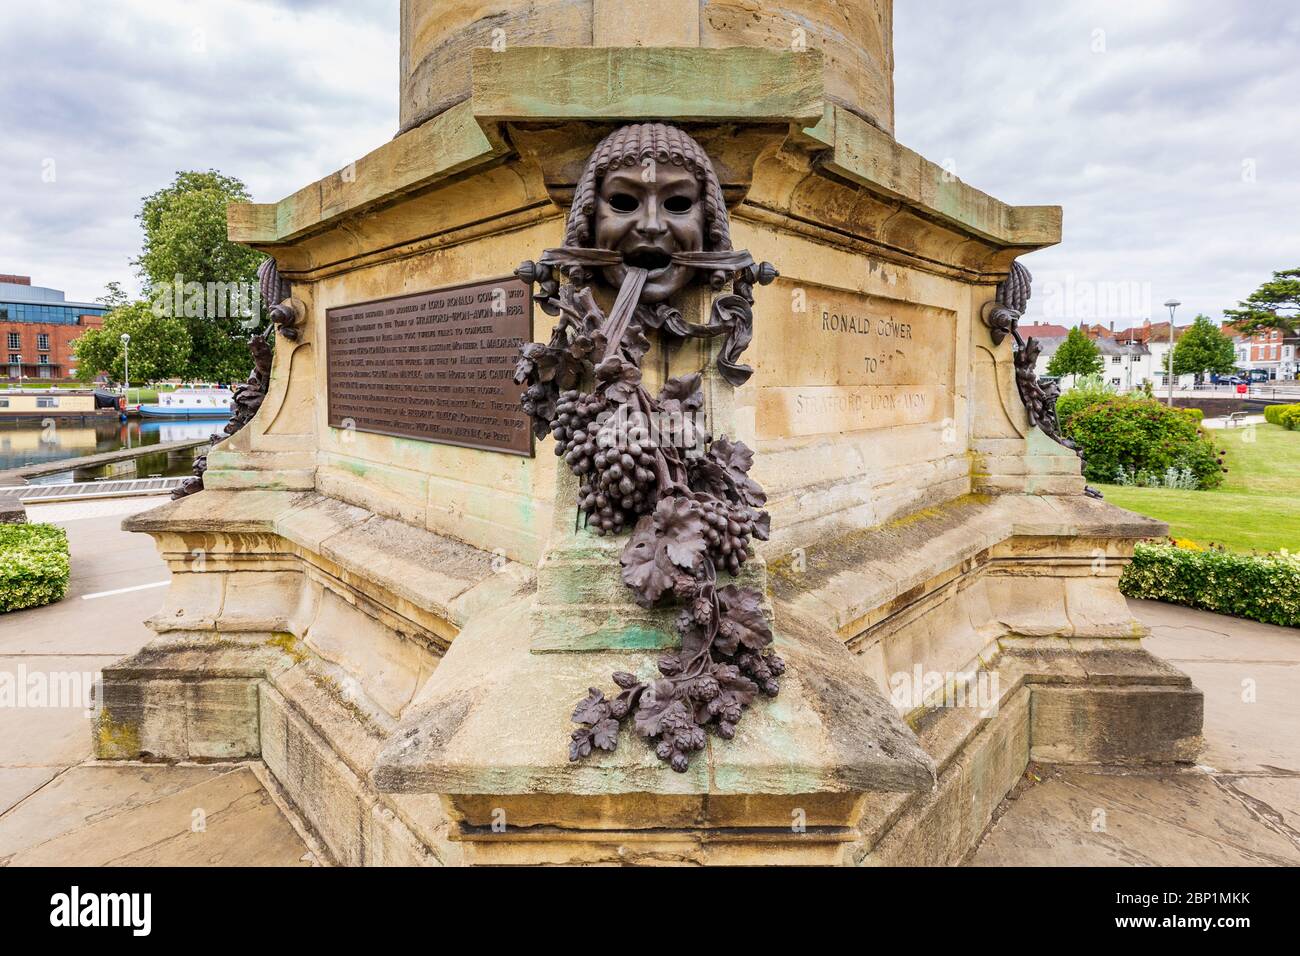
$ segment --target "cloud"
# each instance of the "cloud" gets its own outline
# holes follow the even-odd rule
[[[1179,317],[1231,307],[1277,269],[1300,264],[1300,164],[1294,160],[1300,122],[1294,103],[1300,86],[1300,10],[1281,1],[1231,8],[1210,0],[1065,0],[1053,4],[1024,0],[971,5],[967,0],[904,0],[895,4],[897,121],[899,140],[937,162],[952,161],[959,177],[1009,203],[1064,205],[1064,242],[1025,259],[1037,279],[1030,315],[1066,320],[1142,320],[1172,294],[1185,303]],[[187,2],[65,0],[0,6],[0,158],[0,272],[30,273],[38,283],[64,288],[75,299],[94,298],[110,280],[136,284],[129,260],[139,252],[139,199],[167,184],[177,170],[215,168],[245,180],[257,201],[275,201],[378,147],[397,131],[398,5],[390,0],[191,0]],[[1110,297],[1123,314],[1096,306]]]
[[[1061,245],[1025,257],[1036,278],[1030,316],[1068,322],[1115,320],[1117,328],[1165,314],[1160,304],[1171,296],[1181,299],[1180,321],[1202,311],[1216,318],[1278,269],[1300,265],[1300,165],[1293,161],[1300,121],[1293,104],[1300,89],[1300,63],[1293,55],[1300,37],[1300,13],[1292,3],[1258,3],[1246,10],[1203,0],[1011,2],[978,5],[949,0],[895,4],[897,135],[902,142],[938,162],[951,159],[960,178],[1008,203],[1063,205],[1064,237]]]
[[[71,299],[94,299],[111,280],[137,285],[129,260],[138,254],[141,238],[135,216],[142,197],[168,184],[177,170],[217,168],[244,181],[257,201],[276,201],[388,141],[397,129],[398,10],[389,0],[360,3],[217,0],[167,4],[137,0],[107,4],[74,0],[57,4],[7,4],[0,11],[0,128],[6,132],[0,179],[0,272],[31,273],[34,282],[65,289]]]

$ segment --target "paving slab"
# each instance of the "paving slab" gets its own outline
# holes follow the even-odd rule
[[[0,817],[0,865],[17,866],[297,866],[314,864],[314,857],[249,767],[116,765],[90,764],[73,768]]]
[[[47,655],[51,654],[108,655],[116,659],[136,652],[155,636],[142,622],[157,613],[165,596],[166,587],[157,587],[84,600],[79,597],[69,597],[59,604],[0,616],[0,655]]]
[[[1206,745],[1199,762],[1218,771],[1300,773],[1300,631],[1156,602],[1130,601],[1133,612],[1153,629],[1147,648],[1186,672],[1205,694]]]
[[[86,759],[91,755],[91,714],[87,711],[85,689],[102,669],[115,661],[117,656],[75,656],[0,656],[0,678],[14,696],[0,699],[0,767],[65,767]],[[44,688],[43,696],[36,696],[38,685]]]
[[[1198,762],[1221,772],[1255,772],[1300,774],[1300,664],[1241,663],[1231,662],[1175,662],[1205,694],[1206,744]]]
[[[1168,774],[1116,775],[1069,768],[1056,773],[1040,770],[1044,781],[1024,790],[988,834],[970,861],[975,866],[1037,865],[1042,866],[1229,866],[1300,865],[1300,842],[1261,819],[1209,774],[1194,771]]]
[[[1155,602],[1129,601],[1131,609],[1153,631],[1145,646],[1187,673],[1205,694],[1205,747],[1195,768],[1171,772],[1136,773],[1080,768],[1032,769],[1008,801],[969,862],[976,865],[1300,865],[1300,631]]]
[[[1300,776],[1238,776],[1224,778],[1228,785],[1263,818],[1272,822],[1275,826],[1300,840]]]
[[[174,765],[126,763],[118,764],[96,763],[67,770],[14,808],[0,816],[0,860],[53,839],[77,826],[110,818],[124,811],[210,780],[229,770],[221,766]]]
[[[57,604],[0,615],[0,655],[51,654],[109,654],[119,657],[132,654],[148,643],[153,634],[142,622],[156,613],[164,600],[166,588],[158,586],[86,599],[82,596],[168,581],[170,574],[149,535],[124,532],[120,526],[124,515],[159,502],[155,499],[125,499],[100,502],[74,502],[42,508],[51,513],[29,515],[32,521],[46,520],[64,527],[68,532],[71,557],[68,595]],[[91,505],[114,505],[111,514],[101,515]]]
[[[0,767],[0,814],[4,813],[42,787],[62,770],[58,767]]]
[[[1144,642],[1148,650],[1171,662],[1203,660],[1261,660],[1278,663],[1300,663],[1300,629],[1281,627],[1153,601],[1130,600],[1128,604],[1135,615],[1152,629],[1152,635]]]

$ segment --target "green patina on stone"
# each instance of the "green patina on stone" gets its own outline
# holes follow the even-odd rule
[[[607,650],[652,650],[671,649],[678,646],[677,635],[660,629],[636,624],[626,625],[614,625],[582,634],[573,634],[540,638],[533,643],[533,652],[551,652]]]

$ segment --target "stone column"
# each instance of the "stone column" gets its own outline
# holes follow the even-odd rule
[[[524,0],[402,0],[400,131],[410,130],[469,97],[471,84],[470,49],[486,47],[500,51],[523,47],[700,47],[712,49],[748,47],[791,51],[816,50],[825,56],[826,100],[849,110],[886,132],[893,132],[892,0],[784,0],[779,4],[758,3],[751,0]]]

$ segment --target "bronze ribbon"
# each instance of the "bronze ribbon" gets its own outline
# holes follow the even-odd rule
[[[638,305],[648,275],[647,270],[635,267],[629,267],[625,278],[603,329],[606,336],[606,348],[601,360],[616,352],[621,347],[623,338]]]
[[[672,264],[699,270],[722,270],[738,272],[755,264],[752,256],[746,249],[717,251],[678,252],[671,255]],[[564,267],[579,267],[603,268],[622,263],[622,255],[616,251],[583,247],[559,247],[546,250],[540,260],[543,264]]]

